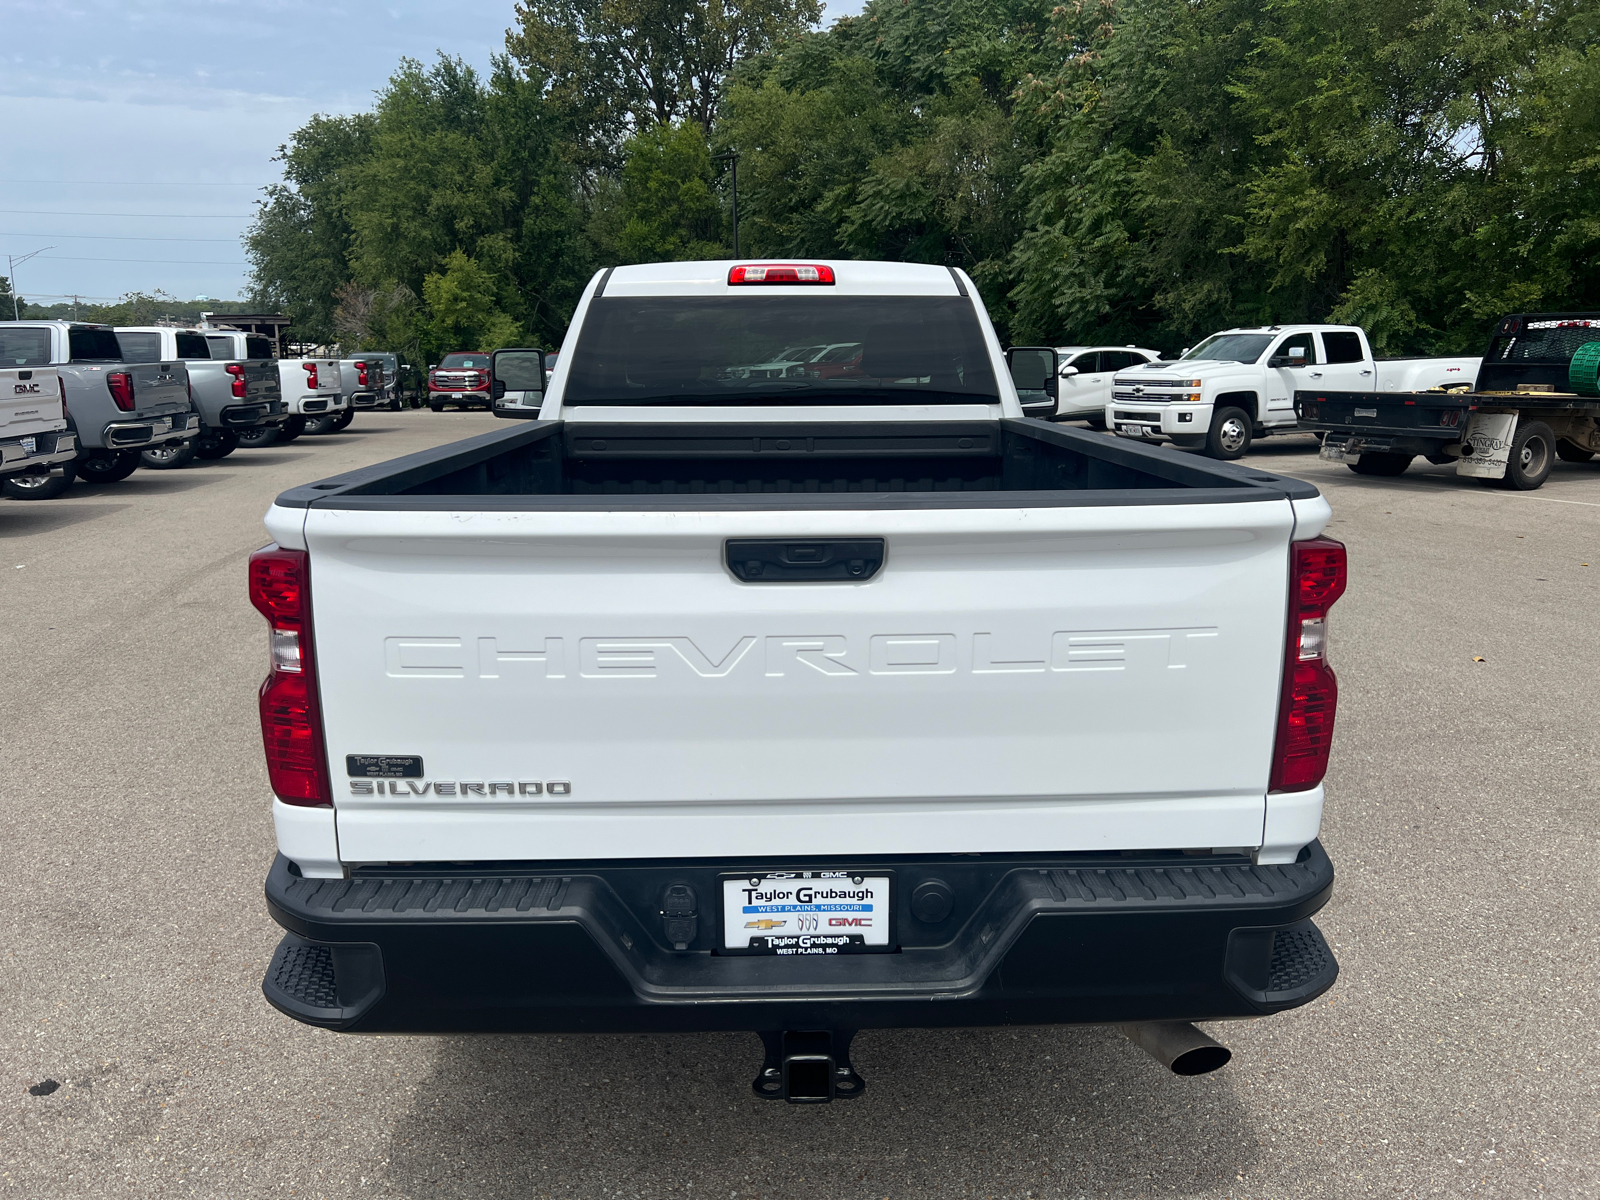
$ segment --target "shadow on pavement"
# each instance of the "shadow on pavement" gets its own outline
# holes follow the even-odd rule
[[[1260,1151],[1229,1073],[1197,1078],[1173,1077],[1110,1029],[1006,1029],[977,1031],[867,1031],[858,1036],[852,1055],[869,1088],[859,1100],[809,1108],[756,1099],[749,1088],[761,1060],[754,1034],[449,1038],[439,1042],[434,1070],[394,1129],[385,1184],[400,1195],[522,1199],[549,1194],[734,1197],[903,1197],[1178,1193],[1209,1192],[1248,1174]]]
[[[48,501],[19,501],[7,500],[0,504],[0,539],[45,533],[122,511],[133,506],[127,504],[64,504]]]

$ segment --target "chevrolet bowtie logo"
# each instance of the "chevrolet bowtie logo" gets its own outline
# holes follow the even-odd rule
[[[782,927],[786,925],[786,920],[775,920],[768,918],[763,918],[746,923],[745,928],[749,929],[770,930]]]
[[[1132,390],[1137,394],[1142,394],[1145,389],[1143,385],[1136,385]]]

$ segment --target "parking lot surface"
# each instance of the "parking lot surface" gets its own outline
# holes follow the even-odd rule
[[[1250,463],[1316,482],[1335,508],[1330,534],[1349,544],[1352,582],[1331,623],[1342,697],[1323,837],[1339,872],[1335,899],[1318,919],[1343,964],[1339,984],[1313,1005],[1272,1019],[1209,1028],[1236,1056],[1219,1074],[1177,1079],[1109,1029],[862,1032],[853,1056],[870,1089],[859,1101],[809,1109],[757,1101],[748,1088],[760,1060],[754,1036],[354,1038],[300,1026],[268,1008],[258,984],[279,935],[260,894],[274,845],[254,701],[266,662],[264,624],[245,598],[245,557],[265,540],[260,516],[280,489],[494,427],[483,414],[361,414],[348,431],[101,487],[77,486],[58,502],[0,501],[0,775],[5,796],[0,912],[0,1193],[33,1196],[718,1197],[1559,1196],[1600,1195],[1600,1047],[1596,964],[1600,549],[1600,464],[1562,464],[1538,493],[1488,489],[1425,465],[1398,479],[1363,478],[1319,460],[1303,435],[1261,442]]]

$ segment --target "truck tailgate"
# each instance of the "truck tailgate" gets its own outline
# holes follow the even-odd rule
[[[60,386],[57,369],[49,367],[0,368],[0,439],[63,429],[67,425],[62,415]]]
[[[823,512],[530,512],[274,509],[270,523],[282,542],[310,549],[316,654],[341,856],[347,862],[984,852],[1259,846],[1282,665],[1290,504],[1247,503]],[[727,538],[885,538],[885,565],[866,583],[749,584],[723,565]]]

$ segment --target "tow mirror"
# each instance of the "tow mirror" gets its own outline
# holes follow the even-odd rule
[[[1047,408],[1053,411],[1058,389],[1059,355],[1052,347],[1012,347],[1007,350],[1007,361],[1012,379],[1025,410]]]
[[[507,418],[537,418],[542,403],[546,377],[544,365],[545,352],[541,349],[527,348],[495,350],[491,355],[491,389],[494,415]]]
[[[1309,356],[1303,347],[1291,347],[1287,352],[1271,356],[1268,362],[1269,368],[1294,368],[1307,366]]]

